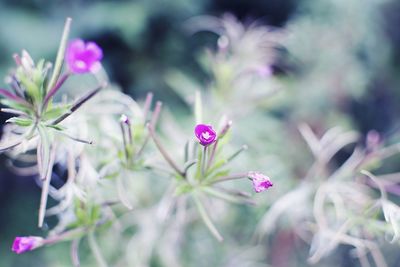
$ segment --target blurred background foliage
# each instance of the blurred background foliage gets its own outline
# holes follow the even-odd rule
[[[270,203],[273,198],[296,186],[311,163],[312,157],[297,130],[299,122],[306,122],[319,136],[330,127],[339,126],[365,133],[374,128],[390,143],[397,142],[400,108],[400,30],[400,2],[395,0],[337,1],[285,0],[252,1],[238,0],[214,0],[192,1],[188,0],[90,1],[1,0],[0,5],[0,76],[5,76],[12,65],[12,54],[26,48],[36,60],[41,56],[51,60],[55,55],[64,19],[69,16],[75,20],[71,36],[96,41],[105,51],[104,65],[112,81],[135,99],[142,99],[147,91],[153,91],[158,99],[165,101],[173,115],[185,122],[191,109],[175,83],[185,87],[212,90],[210,83],[214,76],[208,52],[217,50],[218,35],[210,32],[189,33],[186,26],[189,20],[195,16],[232,14],[247,25],[253,22],[283,29],[285,36],[280,47],[276,48],[278,56],[272,68],[274,82],[279,85],[279,92],[259,103],[260,109],[247,112],[245,117],[237,116],[235,127],[237,142],[250,144],[252,157],[243,160],[243,165],[252,162],[253,166],[259,166],[276,179],[276,191],[270,195],[258,197],[257,201]],[[11,240],[17,235],[40,235],[36,222],[39,189],[30,177],[16,177],[6,168],[3,156],[0,167],[0,266],[69,266],[69,246],[63,244],[18,256],[10,253]],[[308,247],[294,237],[290,229],[283,229],[272,239],[264,241],[267,245],[243,251],[241,246],[249,242],[253,230],[267,208],[234,207],[232,215],[225,224],[230,226],[225,231],[227,237],[231,233],[237,247],[230,250],[221,244],[216,251],[208,251],[200,246],[208,243],[196,243],[206,231],[192,231],[187,241],[187,254],[183,255],[183,266],[231,266],[220,255],[228,256],[240,252],[260,263],[266,262],[273,266],[307,266]],[[344,246],[317,266],[357,266],[358,261],[348,255],[348,249]],[[382,171],[400,171],[398,158],[382,166]],[[396,265],[399,261],[394,248],[388,245],[389,262]],[[345,150],[335,160],[340,163],[350,153]],[[90,259],[86,259],[83,246],[83,262],[90,265]],[[7,119],[6,115],[0,114],[2,124]],[[155,257],[152,266],[161,266]],[[284,253],[293,253],[288,259]]]

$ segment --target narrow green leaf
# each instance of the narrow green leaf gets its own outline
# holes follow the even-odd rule
[[[117,176],[117,188],[118,196],[121,202],[124,206],[130,210],[133,209],[132,204],[131,204],[126,191],[123,179],[126,177],[126,173],[124,170],[118,178]]]
[[[49,153],[50,154],[52,154],[48,156],[48,162],[45,163],[46,168],[45,169],[46,172],[44,178],[42,188],[40,203],[39,211],[39,215],[38,226],[41,228],[43,225],[46,210],[47,204],[48,195],[51,178],[53,165],[54,163],[56,149],[53,147]]]
[[[64,28],[59,47],[52,75],[46,89],[46,93],[54,87],[60,75],[62,67],[64,61],[65,51],[67,46],[68,38],[70,30],[72,20],[71,18],[67,18],[65,23]]]
[[[11,118],[7,120],[6,119],[6,123],[13,123],[20,126],[25,127],[27,127],[33,124],[33,123],[32,119],[28,118],[13,117]]]
[[[58,118],[60,116],[68,111],[70,107],[70,105],[66,106],[63,106],[53,107],[45,112],[42,116],[43,119],[46,120],[50,120]]]
[[[42,180],[46,178],[47,172],[49,166],[50,156],[50,149],[51,143],[49,139],[50,139],[47,131],[42,125],[38,125],[38,130],[40,137],[40,145],[38,145],[37,154],[38,160],[38,164],[40,177]]]
[[[31,114],[33,113],[32,109],[31,109],[26,105],[19,103],[13,101],[8,99],[2,99],[1,98],[0,103],[11,108],[22,111],[26,113]]]
[[[89,246],[97,262],[97,266],[102,267],[106,267],[108,266],[103,256],[101,251],[95,238],[94,232],[95,231],[91,230],[88,235],[88,240]]]
[[[201,217],[203,221],[209,230],[218,241],[221,242],[223,241],[223,238],[216,228],[208,214],[200,200],[198,199],[197,195],[193,194],[193,199],[195,203]]]

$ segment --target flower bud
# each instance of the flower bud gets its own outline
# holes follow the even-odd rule
[[[12,247],[12,251],[18,254],[33,250],[43,245],[44,243],[44,239],[40,237],[34,236],[30,236],[26,237],[16,237],[13,243]]]
[[[203,124],[197,124],[195,128],[195,134],[199,141],[201,145],[205,146],[209,146],[210,145],[216,141],[217,136],[216,132],[212,129],[212,126]]]
[[[256,193],[259,193],[264,191],[273,186],[273,183],[271,182],[269,177],[259,172],[251,171],[249,172],[248,173],[248,177],[253,183],[253,187]]]

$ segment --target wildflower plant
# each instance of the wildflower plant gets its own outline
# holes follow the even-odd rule
[[[191,136],[185,136],[189,141],[182,143],[183,163],[178,165],[176,155],[166,149],[157,131],[162,105],[160,101],[156,102],[153,109],[153,94],[149,92],[142,106],[129,97],[107,87],[108,83],[102,72],[101,61],[103,57],[102,49],[95,42],[86,42],[80,39],[68,41],[71,19],[67,19],[54,67],[43,60],[36,64],[26,51],[14,56],[17,66],[8,79],[11,90],[0,89],[2,105],[9,106],[1,110],[15,116],[8,120],[0,151],[6,151],[12,161],[25,161],[24,167],[11,164],[20,173],[37,174],[37,180],[42,189],[39,212],[39,227],[50,227],[47,237],[26,236],[15,238],[12,250],[16,253],[24,253],[40,247],[70,240],[73,265],[79,266],[79,244],[83,237],[87,239],[98,266],[107,266],[107,260],[98,243],[96,235],[109,231],[115,231],[122,236],[121,221],[142,213],[136,209],[152,210],[148,201],[150,194],[144,194],[137,188],[141,178],[154,175],[157,170],[162,170],[163,175],[171,178],[171,190],[167,190],[164,197],[175,199],[176,206],[189,196],[194,205],[184,204],[180,210],[189,210],[193,206],[213,236],[219,241],[224,240],[209,215],[213,212],[204,202],[207,196],[241,204],[255,204],[250,194],[239,190],[225,188],[220,185],[231,180],[242,179],[251,179],[255,193],[261,192],[273,185],[268,177],[258,172],[231,173],[229,164],[248,148],[244,145],[231,155],[223,150],[229,143],[232,121],[223,119],[218,128],[203,122],[203,109],[200,92],[195,92],[194,122]],[[92,74],[99,85],[71,103],[65,101],[57,102],[55,96],[68,79],[81,74]],[[52,183],[54,165],[62,166],[66,175],[66,182],[58,190]],[[170,167],[170,171],[153,164],[155,152],[161,156]],[[157,203],[156,186],[145,181],[148,192],[152,192]],[[48,225],[44,219],[49,216],[56,216],[58,220],[55,225]],[[57,201],[57,205],[47,208],[48,195]],[[144,196],[145,201],[131,201],[136,194]],[[74,113],[82,107],[82,112]]]

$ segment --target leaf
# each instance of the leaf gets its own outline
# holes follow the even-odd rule
[[[12,101],[13,100],[6,99],[2,99],[1,98],[0,103],[11,108],[22,111],[29,114],[33,114],[33,113],[32,109],[27,106],[27,105]]]
[[[45,162],[46,165],[41,167],[45,167],[46,173],[44,173],[44,178],[41,195],[39,211],[39,215],[38,226],[41,228],[43,225],[47,203],[49,189],[52,173],[53,164],[54,164],[56,148],[52,146],[50,153],[49,151],[48,162]]]
[[[40,90],[37,84],[36,84],[31,80],[25,76],[23,75],[21,75],[18,77],[21,83],[26,90],[29,96],[36,102],[40,101],[41,99],[41,95]]]
[[[6,123],[13,123],[19,126],[26,127],[27,127],[33,124],[33,123],[32,119],[28,118],[12,117],[14,118],[11,118],[7,120],[6,119]]]
[[[45,120],[50,120],[58,118],[60,116],[68,111],[70,107],[68,106],[61,106],[57,107],[54,107],[48,110],[43,114],[42,118]]]
[[[54,129],[58,131],[64,131],[66,128],[62,126],[58,125],[47,125],[45,126],[53,129]]]
[[[22,141],[26,138],[24,137],[23,137],[16,140],[7,140],[6,139],[5,144],[3,140],[2,141],[0,144],[0,152],[3,152],[8,150],[12,148],[17,146],[22,143]]]
[[[201,217],[203,221],[209,230],[218,241],[221,242],[223,241],[223,238],[216,228],[209,216],[203,205],[195,194],[193,194],[193,199],[195,203]]]
[[[186,194],[192,191],[193,189],[193,187],[189,184],[185,182],[186,183],[183,183],[177,186],[175,190],[175,195],[178,196]]]
[[[130,210],[132,210],[133,209],[132,204],[131,204],[126,192],[124,182],[123,180],[127,172],[123,171],[120,176],[117,177],[117,188],[118,196],[122,204]]]
[[[37,149],[38,164],[40,177],[42,180],[45,179],[46,174],[49,167],[50,159],[50,147],[51,145],[50,138],[47,131],[43,126],[39,124],[38,126],[38,130],[40,137],[40,144]]]

